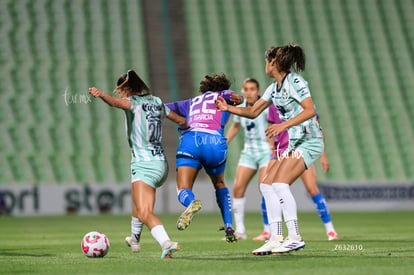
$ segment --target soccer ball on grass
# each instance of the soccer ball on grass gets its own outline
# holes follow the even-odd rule
[[[106,236],[106,235],[100,232],[94,231],[87,233],[83,238],[81,243],[81,247],[84,255],[91,258],[104,257],[107,253],[109,249],[110,245],[109,240]]]

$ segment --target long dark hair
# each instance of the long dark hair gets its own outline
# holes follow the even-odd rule
[[[209,74],[211,75],[206,75],[202,81],[201,80],[199,89],[201,93],[204,93],[208,91],[218,92],[219,91],[227,90],[229,89],[231,85],[231,81],[227,78],[225,74]]]
[[[143,80],[140,78],[136,72],[132,70],[128,70],[127,73],[124,74],[119,77],[117,81],[117,85],[116,89],[129,89],[129,91],[133,94],[140,94],[138,95],[147,94],[151,94],[150,90]]]
[[[306,58],[303,49],[299,46],[292,43],[284,46],[275,46],[271,47],[266,50],[265,55],[266,60],[270,62],[274,59],[277,67],[280,72],[287,72],[292,69],[297,72],[304,71],[306,62]]]

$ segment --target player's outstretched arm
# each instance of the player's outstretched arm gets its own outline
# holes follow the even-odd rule
[[[131,105],[130,101],[126,98],[117,98],[107,93],[101,91],[95,87],[91,87],[90,89],[89,87],[89,93],[95,97],[100,98],[106,103],[110,106],[122,109],[130,109]]]
[[[249,107],[239,107],[228,105],[224,98],[219,96],[216,101],[216,108],[222,111],[227,111],[234,114],[252,119],[256,118],[261,113],[268,107],[269,107],[271,103],[266,101],[262,99],[257,100],[253,106]]]
[[[186,118],[183,117],[179,115],[173,111],[170,111],[167,116],[167,118],[176,123],[180,126],[181,129],[185,129],[188,128]]]

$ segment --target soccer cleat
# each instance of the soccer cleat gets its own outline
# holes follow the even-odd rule
[[[269,240],[270,236],[270,233],[266,231],[263,231],[262,233],[257,236],[253,238],[253,241],[264,241]]]
[[[234,235],[237,241],[240,240],[246,240],[247,238],[247,234],[243,233],[241,233],[235,232]],[[226,236],[221,239],[221,240],[226,241],[228,241],[227,236]],[[224,230],[224,227],[220,227],[222,228],[219,228],[219,230]]]
[[[220,231],[225,231],[225,237],[221,240],[225,240],[227,242],[232,243],[237,242],[237,238],[233,228],[232,227],[228,227],[225,229],[224,227],[220,227],[219,230]]]
[[[281,246],[283,238],[279,238],[275,240],[269,240],[265,242],[262,246],[252,251],[252,254],[258,256],[270,255],[274,249],[276,249]]]
[[[233,229],[234,228],[229,227],[227,229],[226,227],[225,233],[225,237],[227,242],[232,243],[237,242],[238,239],[237,238]]]
[[[234,234],[237,240],[246,240],[247,238],[247,234],[245,233],[241,233],[235,232],[235,234]]]
[[[338,234],[334,231],[331,231],[327,233],[328,239],[330,241],[334,241],[339,240]]]
[[[180,250],[180,248],[177,242],[167,241],[166,242],[163,246],[163,249],[161,257],[163,259],[167,259],[172,258],[172,254]]]
[[[272,253],[275,254],[281,254],[299,250],[304,249],[305,245],[305,243],[303,239],[299,236],[297,237],[299,238],[292,238],[288,237],[282,242],[280,246],[273,249],[272,248]]]
[[[187,228],[190,224],[194,216],[201,210],[202,206],[202,204],[200,200],[194,200],[186,209],[180,216],[177,222],[177,229],[182,231],[183,230]]]
[[[140,245],[139,241],[135,241],[129,236],[128,236],[125,238],[125,242],[128,247],[131,247],[131,251],[134,253],[136,253],[140,252]]]

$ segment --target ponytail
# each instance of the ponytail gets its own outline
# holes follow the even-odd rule
[[[306,58],[303,50],[300,46],[293,44],[288,44],[288,50],[291,54],[293,62],[292,66],[295,71],[297,72],[304,71],[306,62]]]
[[[266,58],[269,62],[274,59],[275,59],[278,70],[282,72],[287,72],[292,69],[297,72],[304,71],[306,62],[305,54],[302,48],[295,44],[291,43],[285,46],[271,47],[265,52]]]

